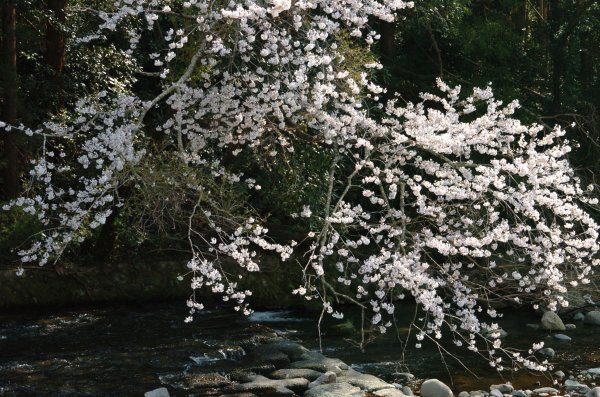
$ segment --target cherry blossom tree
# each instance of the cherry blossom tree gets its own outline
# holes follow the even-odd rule
[[[5,208],[17,207],[38,217],[47,229],[30,247],[19,251],[23,264],[56,261],[68,246],[85,240],[87,230],[99,228],[125,200],[118,190],[125,185],[141,189],[145,182],[138,169],[156,160],[144,141],[151,128],[171,143],[167,154],[185,170],[174,180],[185,193],[190,259],[187,265],[193,291],[207,288],[236,303],[236,310],[250,312],[245,300],[252,292],[238,288],[238,277],[260,270],[257,251],[276,251],[284,262],[298,250],[297,242],[277,243],[270,239],[260,214],[242,202],[237,212],[221,212],[211,183],[217,180],[251,191],[263,188],[250,176],[235,170],[225,158],[246,153],[278,161],[283,153],[292,155],[300,143],[317,153],[326,153],[325,196],[321,209],[307,204],[294,216],[310,219],[314,229],[307,232],[308,252],[296,252],[303,276],[293,293],[323,302],[323,312],[342,318],[336,301],[358,303],[382,333],[390,326],[395,302],[412,295],[424,314],[415,324],[418,339],[440,340],[443,331],[451,333],[455,343],[490,355],[490,364],[502,369],[501,351],[520,364],[539,369],[546,368],[511,350],[500,347],[494,302],[548,303],[551,310],[568,303],[563,296],[568,287],[588,283],[592,269],[598,262],[598,227],[585,208],[597,204],[589,188],[583,188],[565,156],[571,149],[562,129],[546,130],[537,125],[523,125],[514,115],[518,102],[504,104],[493,97],[490,87],[465,94],[439,80],[437,93],[423,94],[420,103],[403,103],[398,96],[386,102],[381,97],[386,90],[372,82],[371,76],[381,65],[373,59],[361,66],[349,62],[349,41],[366,53],[380,36],[368,24],[376,19],[391,22],[413,4],[400,0],[241,0],[221,1],[117,0],[111,9],[97,11],[103,22],[97,31],[79,41],[98,42],[119,28],[129,36],[129,55],[140,64],[146,55],[153,63],[161,83],[158,95],[145,99],[132,94],[102,92],[80,100],[70,118],[31,129],[21,126],[5,126],[43,137],[42,155],[32,163],[30,188]],[[160,29],[157,22],[168,17],[171,23],[163,33],[165,49],[147,55],[138,48],[145,31]],[[240,267],[236,280],[222,268],[221,257],[231,257]],[[158,107],[169,107],[170,114],[157,127],[148,120]],[[203,306],[193,293],[189,301],[190,317]],[[55,142],[69,142],[61,150]]]

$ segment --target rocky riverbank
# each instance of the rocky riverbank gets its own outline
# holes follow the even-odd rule
[[[223,350],[221,354],[239,362],[239,367],[229,373],[189,373],[178,378],[160,379],[168,387],[161,387],[146,393],[145,397],[203,396],[246,397],[300,396],[305,397],[410,397],[414,396],[427,397],[454,397],[456,392],[459,397],[548,397],[552,396],[587,397],[600,397],[600,387],[595,387],[597,378],[600,379],[600,368],[594,368],[567,376],[561,371],[556,371],[548,381],[548,386],[540,385],[531,389],[516,389],[509,383],[490,385],[489,390],[457,391],[437,379],[418,380],[415,376],[409,373],[395,373],[395,383],[387,382],[375,376],[358,371],[337,358],[328,357],[317,351],[312,351],[297,343],[282,337],[265,327],[260,327],[258,332],[242,346]]]

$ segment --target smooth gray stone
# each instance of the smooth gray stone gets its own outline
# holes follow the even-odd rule
[[[454,397],[453,393],[449,387],[442,382],[436,379],[428,379],[421,385],[421,389],[420,393],[421,397]]]
[[[557,389],[549,387],[541,387],[543,388],[539,388],[532,390],[533,394],[535,394],[539,395],[543,393],[545,393],[551,395],[557,395],[559,391]]]
[[[554,312],[550,311],[546,311],[543,315],[541,320],[541,324],[542,328],[547,330],[554,331],[563,331],[566,329],[564,324],[560,317]]]
[[[320,377],[324,373],[310,369],[292,368],[286,368],[284,369],[280,369],[273,372],[269,375],[270,378],[277,379],[300,378],[304,378],[310,381],[313,381]]]
[[[577,391],[581,393],[590,391],[590,389],[588,386],[577,381],[575,380],[569,379],[564,382],[564,386],[567,391]]]
[[[584,321],[585,317],[585,315],[583,313],[579,312],[573,316],[573,320],[576,321]]]
[[[586,393],[586,397],[600,397],[600,387],[594,387],[594,388],[590,390]]]
[[[526,397],[529,395],[526,393],[522,390],[516,390],[511,393],[513,397]]]
[[[329,384],[324,384],[308,390],[304,393],[304,397],[366,397],[366,393],[359,388],[351,385],[347,383],[333,383]]]
[[[400,389],[405,395],[410,396],[414,396],[414,394],[411,388],[407,386],[402,386]]]
[[[308,385],[308,388],[311,389],[318,386],[323,384],[336,383],[337,379],[335,372],[329,371],[321,375],[315,380]]]
[[[554,349],[547,347],[549,348],[544,348],[539,350],[537,353],[547,357],[552,358],[554,357],[556,353],[555,353]]]
[[[600,311],[590,311],[585,315],[584,319],[584,323],[592,325],[600,325]]]
[[[458,395],[458,397],[470,397],[470,393],[466,391],[461,391]]]
[[[394,386],[386,382],[375,376],[361,373],[357,371],[350,369],[342,372],[338,377],[338,382],[345,382],[358,387],[362,389],[367,391],[372,392],[379,390],[384,389],[394,388]]]
[[[490,386],[490,390],[498,389],[501,393],[509,393],[513,391],[514,389],[514,387],[512,385],[508,384],[500,384],[496,385],[492,385]]]
[[[163,387],[161,387],[144,393],[144,397],[170,397],[169,393],[167,389]]]
[[[570,323],[566,324],[565,325],[566,329],[568,330],[572,330],[577,328],[578,327],[574,324]]]
[[[598,368],[591,368],[584,372],[586,372],[591,375],[593,376],[597,376],[600,375],[600,367]]]
[[[561,379],[565,377],[565,373],[563,371],[559,370],[555,372],[554,371],[554,375]]]
[[[555,339],[561,342],[571,342],[572,338],[564,334],[557,334],[553,335],[554,338]]]
[[[492,389],[490,392],[490,396],[495,397],[504,397],[502,392],[500,390],[496,389]]]
[[[349,369],[348,365],[338,359],[325,357],[324,355],[314,352],[307,352],[301,356],[299,361],[292,362],[289,366],[291,368],[304,368],[311,369],[322,372],[332,371],[339,375],[344,370]]]
[[[395,388],[393,389],[384,389],[373,392],[374,395],[380,397],[406,397],[406,395],[399,390]]]
[[[287,395],[291,396],[295,394],[294,390],[306,390],[309,383],[307,379],[301,378],[284,379],[274,380],[269,379],[261,375],[253,375],[249,383],[235,384],[227,387],[226,391],[245,392],[267,392],[279,395]]]

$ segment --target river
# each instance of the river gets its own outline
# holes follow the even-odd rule
[[[258,311],[248,318],[226,309],[207,311],[201,314],[191,323],[183,323],[187,308],[183,302],[54,310],[39,310],[0,315],[0,396],[118,396],[141,395],[145,392],[164,385],[172,390],[183,374],[213,372],[227,373],[238,366],[234,352],[259,324],[266,325],[287,338],[298,341],[308,348],[318,349],[317,326],[318,314],[300,311]],[[339,358],[360,371],[377,375],[390,382],[396,381],[394,373],[409,371],[419,379],[437,378],[449,384],[455,391],[485,389],[491,384],[509,380],[518,388],[533,388],[539,384],[551,386],[549,376],[521,371],[501,376],[489,368],[486,362],[467,352],[460,353],[460,359],[473,373],[465,370],[459,362],[446,355],[442,356],[433,344],[416,349],[413,341],[404,348],[409,320],[413,318],[414,306],[407,304],[398,311],[398,327],[392,332],[378,337],[361,352],[358,347],[330,331],[322,337],[323,352],[329,356]],[[577,329],[565,332],[574,339],[569,343],[561,343],[549,337],[547,332],[529,329],[524,324],[539,322],[539,317],[532,312],[507,311],[499,323],[508,333],[504,343],[514,346],[526,346],[541,340],[556,350],[556,368],[567,373],[598,366],[600,355],[600,328],[577,323]],[[186,396],[194,393],[181,390],[170,394]]]

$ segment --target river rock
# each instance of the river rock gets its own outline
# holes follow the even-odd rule
[[[583,313],[579,312],[573,316],[573,320],[576,321],[584,321],[585,317],[585,315]]]
[[[384,389],[376,391],[373,393],[375,396],[382,397],[406,397],[406,395],[399,390],[395,388],[391,389]]]
[[[589,391],[590,389],[587,385],[580,383],[575,380],[569,379],[564,382],[564,388],[568,391],[576,391],[580,393],[585,393]]]
[[[277,379],[300,378],[304,378],[310,381],[313,381],[320,377],[323,373],[311,369],[297,368],[288,368],[284,369],[280,369],[273,372],[269,375],[270,378]]]
[[[295,391],[306,390],[309,383],[307,379],[302,378],[298,378],[274,380],[269,379],[261,375],[253,375],[250,382],[228,386],[225,390],[229,392],[259,392],[281,395],[287,395],[291,396],[295,395]]]
[[[415,378],[416,377],[412,374],[407,372],[397,372],[393,374],[399,382],[403,382],[404,383],[413,381]]]
[[[144,397],[170,397],[169,393],[167,389],[163,387],[146,392],[144,395]]]
[[[584,319],[584,323],[594,325],[600,325],[600,311],[590,311],[585,315]]]
[[[585,372],[590,375],[594,377],[600,375],[600,368],[592,368],[585,371]]]
[[[301,356],[301,360],[290,363],[290,368],[304,368],[311,369],[322,372],[332,371],[339,375],[344,370],[349,370],[349,366],[339,359],[325,357],[324,355],[316,352],[307,352]]]
[[[555,355],[555,351],[553,348],[549,348],[543,348],[537,351],[540,355],[550,358],[553,358]]]
[[[489,390],[498,390],[502,393],[511,393],[514,389],[514,388],[511,384],[506,383],[506,384],[491,385]]]
[[[493,397],[504,397],[503,393],[500,390],[496,389],[492,389],[489,394]]]
[[[561,379],[565,377],[565,373],[563,371],[559,370],[555,372],[554,371],[554,375],[558,378]]]
[[[553,335],[554,338],[555,339],[561,342],[571,342],[572,338],[564,334],[557,334]]]
[[[458,397],[470,397],[470,393],[466,391],[461,391],[458,395]]]
[[[525,391],[521,390],[516,390],[511,393],[511,395],[514,397],[527,397],[528,395]]]
[[[308,388],[311,389],[318,386],[323,384],[336,383],[337,379],[337,375],[333,372],[332,371],[328,371],[320,376],[308,385]]]
[[[600,397],[600,387],[594,387],[594,388],[590,390],[587,392],[585,397]]]
[[[453,393],[449,387],[442,382],[436,379],[428,379],[421,385],[421,389],[420,393],[421,397],[454,397]]]
[[[329,384],[323,384],[308,390],[304,393],[304,397],[366,397],[366,393],[359,388],[351,385],[347,383],[333,383]]]
[[[351,369],[343,371],[339,376],[338,381],[341,382],[345,382],[358,387],[362,389],[367,391],[372,392],[379,390],[384,389],[394,388],[394,386],[386,382],[375,376],[361,373],[357,371]]]
[[[534,330],[538,330],[540,327],[540,325],[538,324],[534,324],[528,323],[530,324],[526,324],[526,327]]]
[[[178,386],[182,388],[187,390],[191,389],[204,388],[220,388],[231,384],[233,382],[225,376],[218,373],[190,373],[182,376],[180,381],[175,383]],[[168,384],[174,385],[173,381]]]
[[[402,386],[400,389],[404,395],[405,394],[407,396],[414,396],[414,394],[411,388],[407,386]]]
[[[301,359],[304,354],[310,353],[310,350],[303,346],[295,342],[287,340],[282,340],[267,344],[270,348],[276,350],[280,351],[289,356],[291,361],[297,361]]]
[[[554,331],[563,331],[566,329],[564,323],[556,313],[552,311],[546,311],[543,315],[541,320],[541,324],[542,328],[547,330]]]
[[[290,341],[283,340],[260,345],[254,348],[246,358],[246,361],[255,364],[272,364],[277,368],[287,367],[291,362],[300,359],[305,354],[309,353],[309,350],[298,344]]]
[[[558,390],[554,388],[550,387],[541,387],[543,388],[538,388],[533,390],[532,393],[538,395],[546,394],[547,395],[556,395],[558,394]]]
[[[578,327],[574,324],[570,323],[566,324],[565,323],[565,328],[568,330],[572,330],[577,328]]]
[[[219,351],[223,358],[230,360],[239,361],[243,359],[246,354],[245,350],[240,346],[226,346],[219,350]]]

